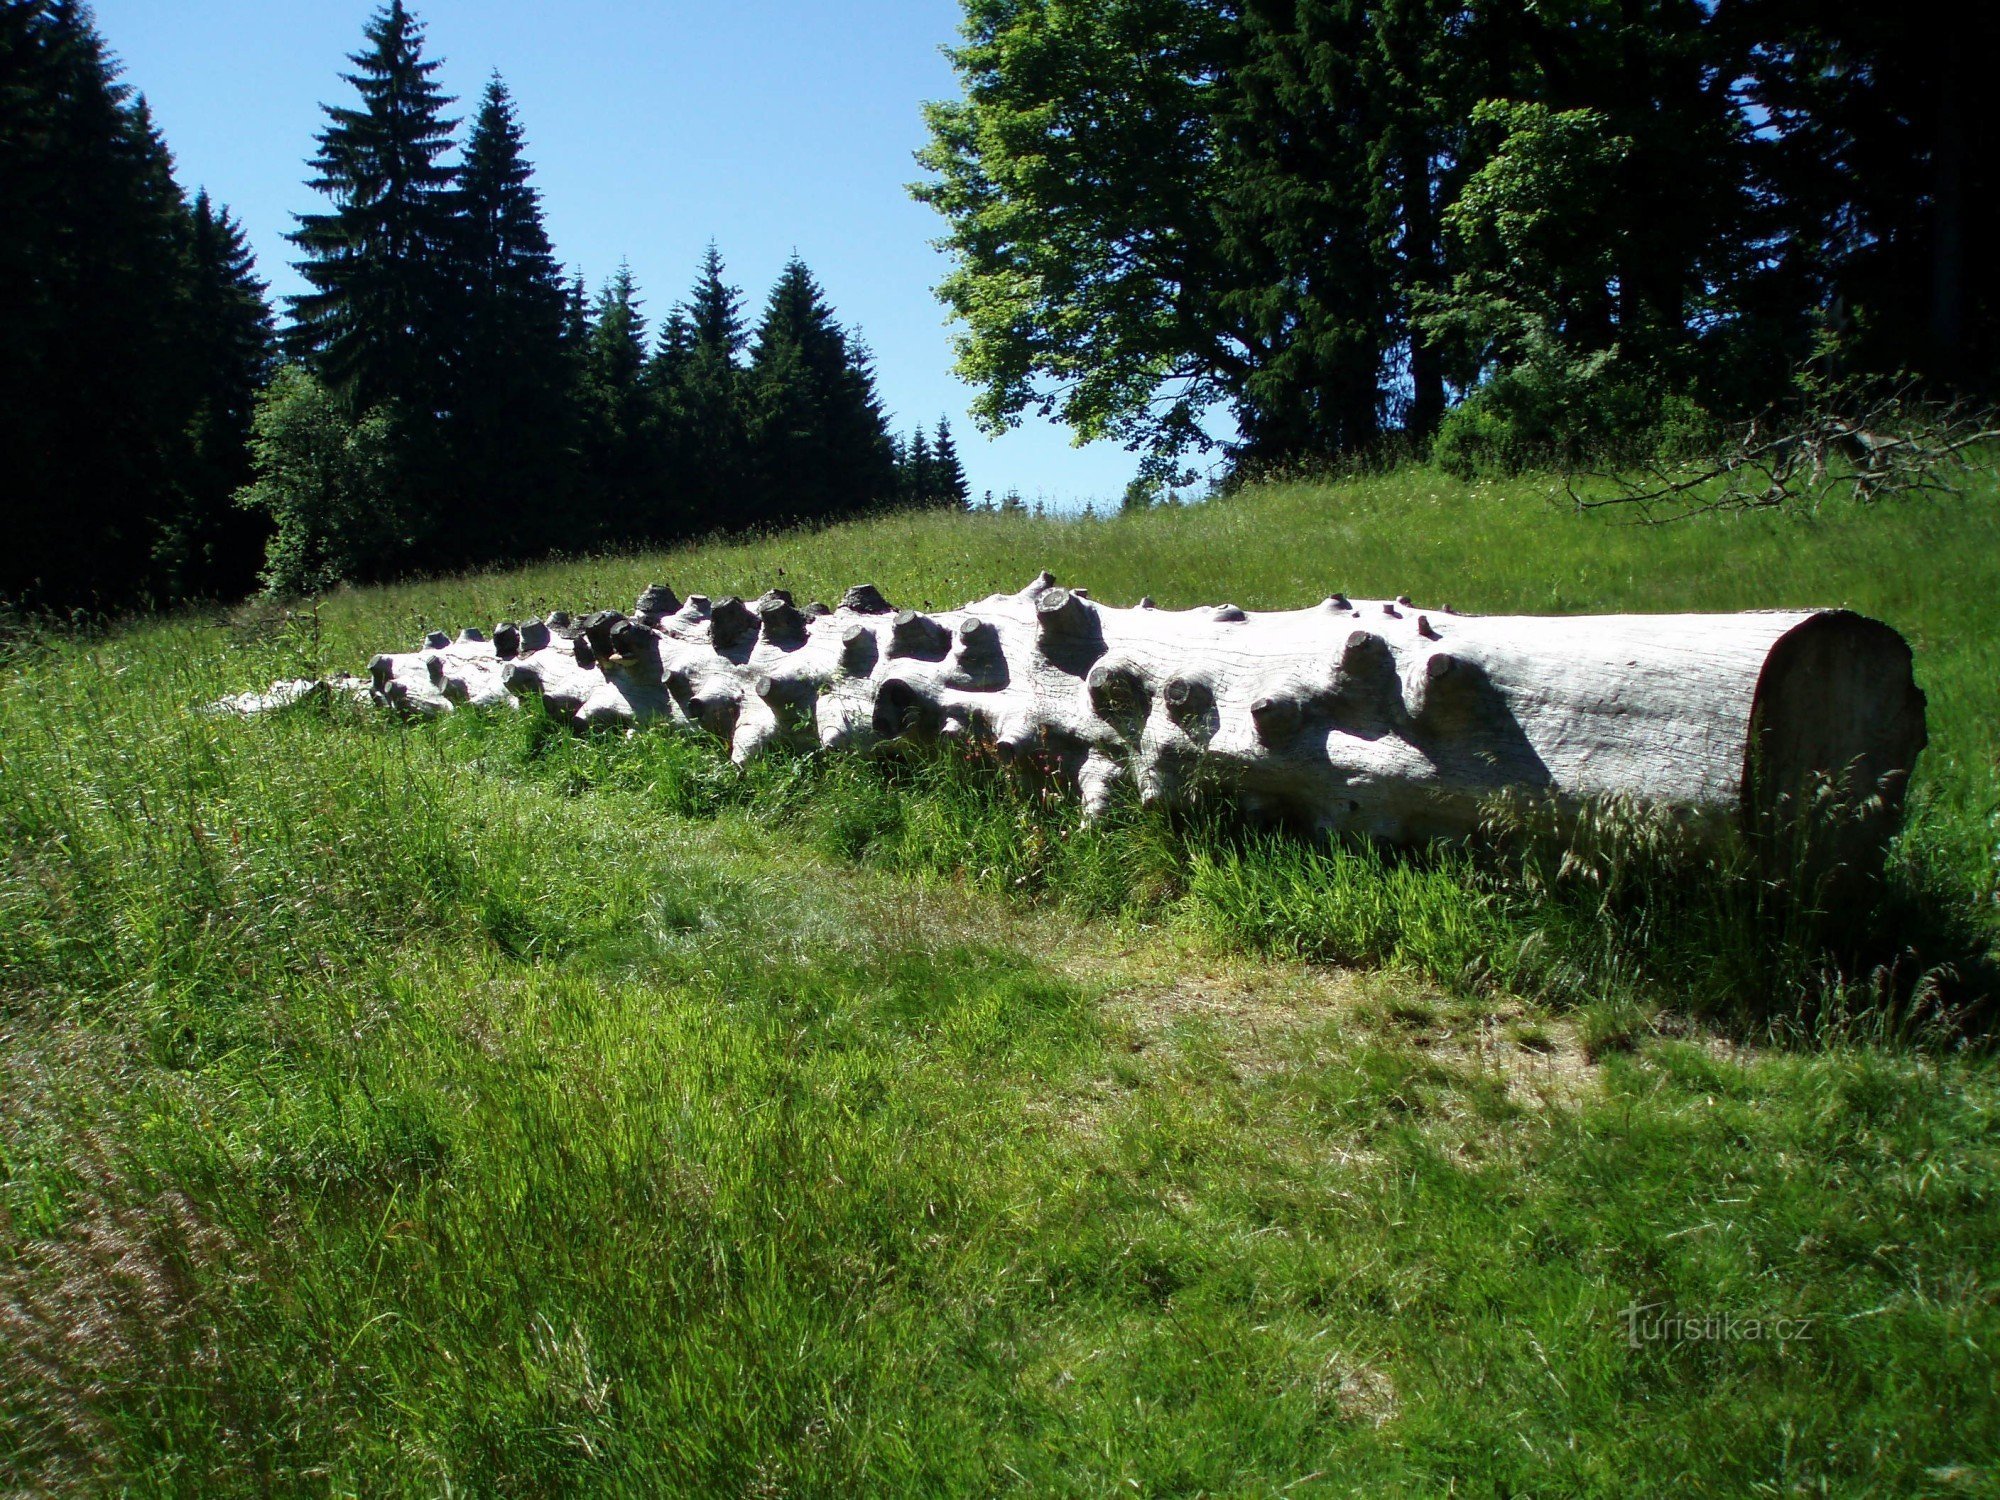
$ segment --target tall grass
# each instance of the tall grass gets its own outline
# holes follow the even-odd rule
[[[0,1489],[147,1494],[1558,1493],[1979,1492],[2000,1454],[1992,1283],[2000,1082],[1986,1056],[1906,1041],[1864,1001],[1992,938],[1991,496],[1791,523],[1752,517],[1679,532],[1617,531],[1515,496],[1406,473],[1110,522],[934,517],[329,597],[314,616],[188,617],[16,648],[0,691]],[[576,738],[529,714],[463,714],[422,726],[322,704],[247,725],[198,712],[226,690],[357,663],[424,628],[628,599],[651,576],[717,593],[785,583],[805,597],[869,576],[901,600],[951,604],[1049,565],[1113,597],[1290,604],[1335,588],[1435,594],[1465,608],[1855,603],[1913,634],[1934,728],[1893,890],[1957,925],[1945,942],[1890,902],[1881,977],[1793,937],[1744,872],[1703,864],[1651,824],[1553,834],[1515,826],[1506,859],[1454,848],[1394,854],[1126,808],[1087,830],[1064,797],[938,756],[874,762],[779,756],[741,772],[692,735]],[[1807,1319],[1806,1341],[1628,1346],[1617,1315],[1631,1303]],[[1814,1029],[1810,1048],[1744,1048],[1777,1015]],[[1377,969],[1350,995],[1317,962]]]

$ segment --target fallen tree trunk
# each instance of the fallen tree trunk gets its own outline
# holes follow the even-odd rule
[[[1399,841],[1472,833],[1496,792],[1530,793],[1564,805],[1608,797],[1670,808],[1761,838],[1815,824],[1815,865],[1861,872],[1878,866],[1926,731],[1908,647],[1892,628],[1847,611],[1576,617],[1479,617],[1335,595],[1312,609],[1250,613],[1229,605],[1180,611],[1105,607],[1043,575],[1023,589],[936,614],[894,610],[871,586],[851,588],[838,608],[799,610],[785,593],[713,602],[651,587],[630,616],[612,612],[434,636],[417,652],[376,657],[364,695],[416,714],[528,698],[581,729],[686,722],[722,738],[740,763],[775,742],[846,750],[950,736],[987,747],[1002,763],[1032,759],[1074,787],[1092,817],[1128,782],[1146,804],[1179,804],[1205,788],[1257,815]]]

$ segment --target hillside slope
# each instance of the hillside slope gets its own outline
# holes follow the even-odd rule
[[[0,681],[0,1014],[0,1489],[115,1486],[137,1493],[1234,1493],[1989,1493],[2000,1480],[1991,1245],[2000,1231],[2000,1070],[1926,999],[1971,999],[1993,931],[2000,544],[1997,496],[1643,529],[1577,517],[1533,489],[1468,489],[1419,470],[1099,522],[918,514],[758,540],[345,593],[290,615],[256,608],[22,648]],[[1729,870],[1701,870],[1643,826],[1497,865],[1450,849],[1395,859],[1130,814],[1086,833],[1065,804],[944,761],[875,767],[780,759],[739,774],[704,743],[672,734],[579,742],[521,714],[413,725],[317,708],[247,725],[200,715],[203,701],[277,677],[349,668],[428,629],[630,602],[641,586],[830,598],[866,579],[900,602],[941,606],[1019,584],[1043,566],[1111,601],[1296,606],[1336,589],[1514,611],[1851,605],[1906,632],[1931,704],[1932,742],[1868,968],[1854,971]]]

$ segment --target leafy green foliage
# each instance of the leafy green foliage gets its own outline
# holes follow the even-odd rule
[[[1962,49],[1924,48],[1866,6],[1591,0],[1561,8],[1340,0],[1144,0],[1079,6],[1051,0],[967,0],[964,44],[952,53],[966,97],[929,107],[928,178],[913,190],[945,217],[954,267],[937,291],[961,323],[959,372],[981,390],[974,413],[991,429],[1040,410],[1089,438],[1116,437],[1162,461],[1209,442],[1202,417],[1226,408],[1241,465],[1266,472],[1372,446],[1387,433],[1427,440],[1448,405],[1528,366],[1527,385],[1549,388],[1555,348],[1571,387],[1617,387],[1587,400],[1590,430],[1520,438],[1522,450],[1588,446],[1609,458],[1646,444],[1647,404],[1671,398],[1728,419],[1747,416],[1782,392],[1823,331],[1838,326],[1843,359],[1875,373],[1905,369],[1976,392],[1994,388],[1994,309],[1965,268],[1994,243],[1993,194],[1969,187],[2000,153],[1976,150],[1992,127],[1971,108]],[[1505,395],[1470,425],[1507,426]]]
[[[239,503],[268,515],[272,527],[264,576],[266,586],[281,594],[311,594],[341,582],[389,573],[410,545],[411,518],[404,514],[398,460],[401,451],[393,407],[378,405],[358,418],[313,376],[294,366],[281,370],[257,405],[251,446],[257,478],[238,494]]]
[[[1680,458],[1711,450],[1717,440],[1717,422],[1691,398],[1671,392],[1657,379],[1640,373],[1614,349],[1580,353],[1553,335],[1539,315],[1516,317],[1508,309],[1510,363],[1496,370],[1446,415],[1432,446],[1432,459],[1446,472],[1462,478],[1515,475],[1531,469]]]
[[[979,0],[967,7],[966,40],[952,55],[965,86],[965,99],[925,106],[932,139],[919,158],[933,176],[913,190],[945,216],[956,265],[937,290],[968,331],[958,342],[960,374],[978,389],[973,414],[988,431],[1004,428],[1029,409],[1056,416],[1084,438],[1110,437],[1179,446],[1196,441],[1203,409],[1228,393],[1224,374],[1232,332],[1213,306],[1216,254],[1206,212],[1218,167],[1206,95],[1228,59],[1225,28],[1203,0],[1117,0],[1092,6],[1040,0]]]

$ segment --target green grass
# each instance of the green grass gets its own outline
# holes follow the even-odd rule
[[[934,516],[341,595],[270,629],[186,617],[17,651],[0,694],[0,1489],[173,1494],[2000,1494],[1994,1251],[2000,1232],[2000,1063],[1929,1001],[1977,1002],[1994,938],[2000,511],[1990,488],[1953,501],[1638,529],[1413,470],[1330,487],[1271,487],[1211,506],[1094,523]],[[1827,945],[1739,870],[1707,867],[1654,826],[1612,820],[1575,841],[1392,856],[1127,811],[1084,831],[1064,799],[945,760],[868,764],[785,756],[741,772],[690,736],[574,740],[523,714],[414,725],[316,708],[245,725],[195,712],[222,691],[360,662],[429,628],[628,600],[654,578],[717,595],[783,584],[805,600],[869,578],[897,601],[951,606],[1049,567],[1106,600],[1298,605],[1339,587],[1495,611],[1853,605],[1911,636],[1933,728],[1911,822],[1865,944]],[[1689,1320],[1734,1317],[1736,1338],[1626,1338],[1627,1308]],[[1788,1340],[1741,1337],[1746,1318],[1787,1319]]]

